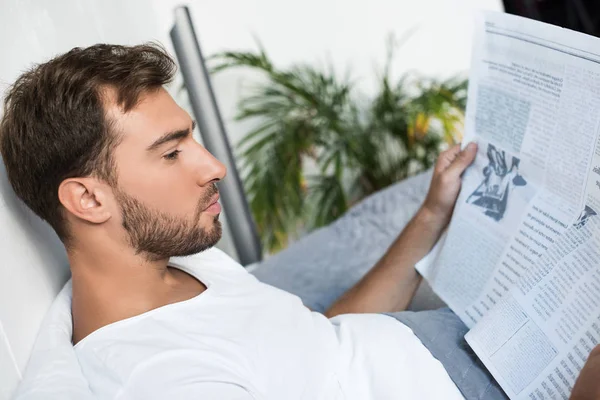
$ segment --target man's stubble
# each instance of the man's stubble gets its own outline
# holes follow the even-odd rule
[[[217,186],[213,183],[200,200],[192,219],[188,219],[151,209],[134,197],[129,195],[119,188],[114,191],[121,208],[122,225],[128,235],[130,244],[137,254],[144,254],[149,261],[178,256],[185,256],[201,252],[213,246],[220,240],[222,233],[221,223],[217,214],[214,218],[214,222],[211,227],[206,228],[198,225],[203,211],[209,206],[212,199],[218,192]]]

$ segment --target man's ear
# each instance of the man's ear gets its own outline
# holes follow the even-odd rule
[[[61,182],[58,191],[59,200],[65,209],[76,217],[89,222],[98,224],[105,222],[110,219],[111,215],[108,203],[108,193],[106,185],[93,178],[70,178]]]

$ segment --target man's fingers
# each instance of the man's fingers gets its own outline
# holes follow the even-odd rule
[[[474,161],[477,151],[477,145],[474,143],[469,143],[469,145],[456,156],[454,160],[447,169],[447,173],[452,176],[458,178],[470,164]]]
[[[458,144],[441,153],[438,160],[436,167],[439,172],[442,172],[448,168],[456,158],[460,151],[460,145]]]

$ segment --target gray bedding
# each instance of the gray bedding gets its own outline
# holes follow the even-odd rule
[[[296,242],[283,251],[268,258],[257,266],[252,272],[258,279],[299,296],[308,307],[316,311],[323,312],[342,294],[361,278],[379,259],[414,214],[425,197],[432,173],[427,172],[403,181],[370,196],[355,206],[339,219],[330,225],[315,231]],[[425,282],[419,289],[409,309],[418,310],[438,308],[445,305],[431,290]]]

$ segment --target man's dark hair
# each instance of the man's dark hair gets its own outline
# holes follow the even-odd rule
[[[94,176],[116,186],[116,172],[112,154],[120,139],[119,133],[114,131],[112,122],[106,115],[106,93],[109,89],[116,94],[117,104],[125,113],[135,107],[142,93],[156,90],[172,80],[176,69],[174,61],[160,45],[151,43],[137,46],[126,46],[99,44],[86,48],[76,48],[45,63],[37,65],[20,76],[6,93],[3,118],[0,122],[0,149],[11,185],[19,198],[40,217],[50,224],[65,244],[69,241],[69,232],[58,196],[58,187],[63,180],[74,177]]]

